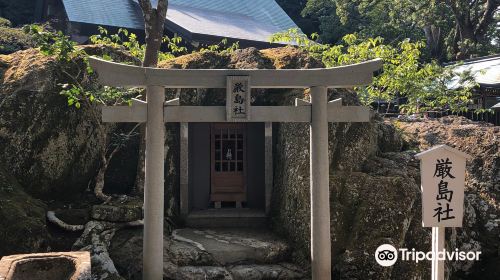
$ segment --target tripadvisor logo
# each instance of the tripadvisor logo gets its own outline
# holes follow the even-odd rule
[[[378,264],[382,266],[386,267],[394,265],[398,258],[398,253],[396,249],[396,248],[389,244],[384,244],[380,246],[376,250],[375,254],[375,258]]]
[[[421,261],[427,260],[432,261],[435,257],[437,260],[460,261],[465,261],[463,260],[474,261],[478,261],[481,253],[480,251],[474,252],[470,251],[468,252],[456,250],[449,252],[445,250],[439,251],[435,254],[432,252],[428,252],[416,251],[415,249],[409,250],[405,248],[401,248],[398,250],[393,246],[389,244],[383,244],[378,247],[375,252],[375,259],[378,264],[385,267],[391,266],[395,264],[398,259],[398,251],[400,254],[400,259],[403,261],[413,261],[417,263]]]

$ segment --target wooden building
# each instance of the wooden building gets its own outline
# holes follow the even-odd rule
[[[492,56],[482,57],[455,63],[462,63],[456,68],[457,78],[448,86],[451,88],[456,88],[460,86],[458,75],[466,71],[470,71],[472,75],[474,75],[478,87],[474,89],[473,96],[473,102],[470,104],[467,112],[452,113],[448,111],[440,113],[441,116],[451,114],[463,116],[475,121],[484,121],[496,125],[500,125],[500,55],[494,55]],[[484,112],[480,109],[490,109]]]
[[[461,65],[456,68],[457,75],[469,70],[474,76],[476,81],[480,86],[474,90],[474,103],[469,109],[492,109],[492,107],[500,102],[500,55],[494,55],[492,56],[482,57],[463,61]],[[450,87],[457,87],[460,86],[457,82]]]

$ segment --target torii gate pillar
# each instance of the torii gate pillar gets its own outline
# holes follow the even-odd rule
[[[310,193],[311,215],[311,250],[312,272],[312,279],[331,279],[331,252],[330,229],[329,181],[328,137],[328,118],[327,87],[311,87],[311,113],[310,136]]]
[[[145,177],[144,200],[144,221],[143,244],[143,279],[163,279],[163,235],[164,213],[164,132],[165,128],[164,121],[164,113],[165,91],[163,86],[147,86],[147,96],[146,146],[145,157]]]

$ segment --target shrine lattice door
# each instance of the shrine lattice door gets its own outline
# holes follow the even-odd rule
[[[246,124],[242,123],[216,123],[211,125],[211,190],[210,197],[211,201],[215,202],[215,207],[218,208],[221,206],[221,202],[236,202],[236,207],[241,207],[241,203],[246,201]]]

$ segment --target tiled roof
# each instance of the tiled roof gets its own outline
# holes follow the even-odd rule
[[[476,82],[483,86],[489,87],[496,86],[500,86],[500,55],[496,55],[494,56],[479,58],[467,61],[464,61],[462,65],[458,66],[455,70],[456,73],[462,73],[465,71],[471,71],[475,78]],[[450,87],[453,88],[459,86],[455,84]],[[459,83],[456,80],[455,83]]]
[[[274,26],[279,29],[284,30],[295,27],[297,27],[293,21],[290,18],[276,2],[275,0],[170,0],[169,4],[180,7],[187,7],[196,8],[208,11],[224,13],[229,18],[235,15],[242,15],[250,17],[259,22]],[[154,1],[156,4],[156,0],[152,0]]]
[[[62,0],[68,19],[72,22],[87,23],[92,24],[127,28],[132,29],[144,29],[144,24],[141,12],[138,4],[131,0]]]
[[[267,42],[270,36],[274,33],[298,27],[274,0],[170,0],[167,15],[167,20],[191,33],[255,41]],[[100,25],[122,27],[132,29],[143,29],[143,19],[137,0],[62,0],[70,21]],[[156,6],[157,0],[153,0],[152,5]]]

